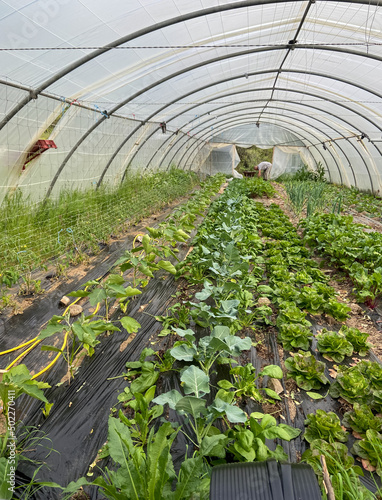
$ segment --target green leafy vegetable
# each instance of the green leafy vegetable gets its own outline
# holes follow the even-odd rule
[[[336,442],[334,441],[346,442],[348,438],[347,433],[343,430],[338,416],[333,412],[328,412],[318,409],[315,414],[309,414],[304,422],[307,427],[304,434],[304,438],[310,443],[316,439],[321,439],[331,443]]]
[[[349,327],[345,325],[343,325],[338,333],[344,334],[347,341],[351,343],[355,352],[358,352],[360,356],[366,356],[372,346],[367,340],[370,334],[362,332],[356,328]]]
[[[300,349],[304,350],[308,350],[310,345],[310,341],[312,338],[312,333],[310,329],[306,326],[302,324],[296,323],[288,324],[284,322],[279,328],[278,340],[282,342],[284,349],[289,350]]]
[[[375,416],[368,405],[362,404],[361,405],[355,402],[352,411],[345,412],[343,419],[343,425],[348,428],[350,428],[357,433],[363,437],[366,437],[366,432],[369,428],[378,432],[382,432],[382,416]]]
[[[353,353],[353,347],[351,343],[346,340],[345,336],[339,333],[323,329],[321,333],[316,336],[318,350],[322,353],[325,358],[334,360],[334,361],[339,363],[343,361],[346,356],[351,356]]]
[[[293,378],[296,382],[298,386],[307,391],[314,389],[319,390],[324,385],[330,383],[324,374],[325,366],[324,362],[317,361],[311,353],[305,353],[302,351],[297,351],[299,352],[292,357],[290,357],[285,360],[285,365],[288,370],[288,378]]]

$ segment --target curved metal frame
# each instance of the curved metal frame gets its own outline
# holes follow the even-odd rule
[[[221,5],[178,16],[147,27],[116,40],[78,60],[66,67],[44,82],[36,89],[28,94],[25,98],[8,113],[0,123],[0,131],[10,119],[11,119],[26,105],[33,99],[36,99],[41,92],[57,81],[88,62],[114,48],[140,37],[161,29],[183,22],[201,17],[232,10],[251,7],[260,5],[282,3],[296,1],[294,0],[246,0],[221,6]],[[373,5],[379,5],[379,0],[336,0],[345,3],[351,3]]]
[[[230,126],[224,129],[232,128],[232,123],[237,122],[235,121],[240,121],[240,123],[246,123],[248,118],[244,116],[240,117],[231,117],[221,121],[220,124],[224,124],[227,120]],[[313,142],[305,136],[293,130],[288,129],[288,127],[284,127],[285,129],[290,131],[297,136],[299,135],[302,137],[314,147],[320,154],[323,157],[319,150]],[[208,141],[208,135],[213,132],[209,130],[209,127],[207,127],[201,131],[208,130],[203,134],[203,138],[206,137]],[[341,170],[338,165],[338,162],[333,158],[338,170],[338,172],[342,183],[342,175]],[[321,145],[321,140],[312,131],[308,133],[315,138]],[[298,127],[298,125],[294,123],[283,120],[279,120],[285,123],[293,126]],[[178,149],[173,156],[169,164],[171,164],[171,162],[178,152],[185,144],[184,142]],[[310,125],[313,130],[317,131],[321,134],[326,135],[321,132],[321,130],[314,126]],[[219,125],[214,128],[213,135],[219,130]],[[277,114],[269,113],[271,115],[275,117],[279,118]],[[295,119],[295,121],[299,121],[306,124],[308,123],[301,120]],[[187,151],[183,155],[179,162],[181,163]],[[245,121],[241,122],[244,117]],[[250,123],[253,123],[252,118]],[[196,149],[197,145],[193,148]],[[191,152],[190,154],[190,155],[194,152]]]
[[[366,169],[368,172],[371,184],[374,189],[370,173],[363,157],[356,147],[349,140],[349,139],[339,132],[338,132],[342,137],[342,138],[347,140],[356,150],[359,155],[362,159],[365,164]],[[357,186],[357,181],[355,177],[355,174],[350,162],[340,146],[338,146],[346,158],[348,162],[353,175],[355,186]],[[317,118],[313,119],[331,129],[337,131],[334,127]],[[287,111],[295,112],[301,115],[311,117],[308,114],[297,111],[292,110],[287,108]],[[278,109],[277,107],[272,105],[268,104],[267,108],[274,109]],[[254,109],[263,108],[263,106],[254,106],[247,109]],[[210,122],[215,119],[213,118],[203,123],[203,125],[208,124],[206,123]],[[278,118],[286,115],[279,115],[275,113]],[[331,137],[322,132],[321,133],[326,136]],[[307,108],[311,106],[305,105]],[[171,160],[173,161],[174,155]],[[271,102],[276,102],[275,100]],[[318,107],[314,109],[319,109]],[[202,129],[205,130],[206,128]],[[209,129],[209,124],[208,127]]]
[[[243,55],[279,50],[289,48],[289,44],[278,47],[268,47],[248,50],[232,54],[226,54],[183,69],[179,71],[167,76],[137,92],[117,105],[110,111],[109,115],[116,111],[149,90],[158,86],[166,82],[171,79],[201,67],[235,57],[239,57]],[[46,194],[45,199],[49,197],[63,169],[73,154],[84,141],[107,117],[102,116],[97,122],[93,124],[77,142],[70,151],[65,158],[54,176]],[[344,53],[350,53],[363,57],[367,57],[378,60],[382,62],[382,57],[377,56],[365,55],[356,51],[352,51],[340,48],[321,46],[317,46],[318,49]],[[177,98],[174,102],[167,104],[152,114],[143,122],[134,129],[126,140],[132,136],[141,126],[163,110],[181,98]],[[344,83],[355,86],[380,97],[380,95],[371,90],[344,80]],[[297,45],[293,45],[294,49],[303,48],[313,48],[306,45]],[[341,79],[326,75],[322,75],[340,82]],[[294,70],[297,73],[308,73]],[[284,71],[277,69],[279,73]],[[289,73],[294,71],[287,70]],[[104,173],[100,175],[104,176]]]
[[[365,166],[365,168],[368,173],[372,192],[374,192],[374,186],[372,178],[369,170],[364,158],[361,153],[353,143],[346,137],[341,134],[344,139],[353,147],[360,157]],[[343,150],[339,144],[336,144],[338,148],[342,153],[346,159],[349,165],[351,171],[353,175],[354,183],[355,187],[357,187],[357,180],[353,168],[349,159],[347,155]],[[308,123],[303,120],[298,120],[297,118],[289,117],[293,120],[300,121],[313,128],[318,130],[320,130]],[[316,121],[335,130],[335,128],[316,118]],[[266,109],[277,109],[277,107],[269,105]],[[310,117],[310,116],[305,113],[298,112],[300,115]],[[269,114],[275,115],[278,120],[282,117],[274,113]],[[320,132],[327,137],[331,137],[321,131]],[[182,163],[183,157],[180,160],[180,164]],[[342,176],[340,173],[341,183],[342,181]],[[257,107],[253,108],[248,109],[257,109]],[[287,111],[292,111],[291,109]]]
[[[363,157],[358,150],[354,144],[350,142],[348,138],[347,138],[341,134],[344,139],[355,149],[365,165],[366,171],[368,172],[371,186],[373,193],[374,191],[374,187],[372,179],[370,173]],[[303,123],[314,129],[319,131],[322,135],[326,136],[330,141],[330,136],[323,132],[313,125],[308,122],[292,117],[290,117],[292,120]],[[339,148],[346,159],[352,172],[354,180],[354,185],[357,186],[357,181],[352,167],[348,157],[339,144],[337,144],[338,149]],[[335,129],[329,125],[329,126],[320,120],[316,118],[316,122],[317,121],[330,128]],[[279,121],[281,119],[280,115],[273,113],[269,113],[276,117]],[[179,162],[180,167],[186,152],[182,157]],[[343,182],[342,175],[339,169],[340,179],[341,177],[341,183]],[[310,116],[304,113],[299,113],[303,116]],[[267,106],[271,109],[274,109],[274,106]],[[206,135],[210,134],[211,132],[210,130]],[[249,109],[258,109],[256,107]],[[184,161],[187,163],[188,159]],[[174,155],[171,160],[176,156]],[[258,108],[262,108],[260,105]],[[209,128],[209,126],[203,129]],[[192,153],[188,156],[190,157]],[[290,122],[291,124],[294,122]]]
[[[300,103],[293,101],[293,104],[301,105],[307,107],[321,111],[330,116],[332,116],[338,119],[362,133],[362,130],[345,120],[332,113],[321,109],[321,108],[303,103]],[[267,99],[260,99],[258,100],[251,100],[232,103],[214,109],[214,113],[220,110],[231,106],[240,105],[250,102],[261,102]],[[134,156],[127,167],[128,168],[131,162],[140,149],[149,139],[153,134],[150,134],[145,140],[139,147]],[[285,99],[273,99],[272,102],[281,102],[289,104],[291,102]],[[146,167],[147,169],[151,162],[157,153],[155,152],[150,159]],[[209,114],[211,112],[207,112],[197,116],[199,119]],[[163,160],[172,149],[168,149],[164,155],[160,164],[161,165]],[[372,123],[368,118],[358,113],[355,113],[359,116]],[[186,127],[194,121],[194,119],[192,119],[183,126]],[[296,92],[309,95],[315,95],[310,93],[300,92],[293,90],[293,92]],[[348,109],[350,109],[345,106],[343,106],[339,103],[335,103],[333,100],[332,102]],[[189,130],[191,131],[196,128],[202,124],[199,124]],[[269,90],[268,89],[253,89],[256,91]],[[166,142],[170,140],[174,136],[171,135]],[[379,153],[380,152],[379,148],[374,144]],[[211,120],[206,120],[203,124],[206,123]],[[378,128],[382,131],[382,128],[375,126]],[[276,89],[279,90],[288,90],[286,89]],[[238,95],[236,94],[227,94],[230,95]],[[175,143],[171,146],[175,146],[176,142]]]
[[[236,79],[243,78],[241,74],[240,76],[220,80],[214,83],[206,85],[183,95],[175,100],[162,107],[158,112],[150,116],[146,121],[150,120],[155,115],[180,100],[184,99],[193,94],[211,87]],[[369,92],[367,88],[345,80],[333,77],[324,73],[313,72],[294,70],[282,70],[283,73],[307,74],[336,80],[361,89],[362,90]],[[139,125],[132,133],[125,138],[106,165],[101,175],[97,185],[99,186],[102,182],[104,177],[114,158],[131,137],[139,128]],[[201,105],[214,100],[224,98],[235,94],[251,92],[252,90],[243,91],[227,94],[217,97],[215,97],[186,109],[166,121],[168,123],[184,113]],[[271,73],[280,71],[277,69],[273,69],[271,70],[264,70],[257,72],[249,73],[248,76],[254,76]],[[342,106],[351,111],[368,120],[377,128],[382,131],[382,129],[376,124],[356,111],[343,105]],[[293,89],[286,89],[280,88],[278,90],[302,93]],[[382,95],[370,90],[370,93],[382,99]],[[324,97],[318,96],[320,98],[329,102],[335,102]],[[306,93],[306,95],[316,96],[316,94]],[[267,88],[265,89],[257,89],[260,90],[270,90],[273,88]],[[125,170],[123,177],[124,179],[126,171]]]
[[[312,146],[317,152],[322,159],[324,163],[325,164],[326,164],[326,160],[323,155],[321,151],[308,139],[303,135],[297,132],[293,131],[292,133],[298,136],[302,137],[302,139],[310,143]],[[342,183],[342,176],[340,167],[339,167],[337,159],[334,156],[332,152],[328,148],[327,152],[331,155],[334,162],[335,163],[340,176],[341,181]],[[222,127],[218,131],[219,133],[226,130],[233,128],[232,125],[232,121]],[[243,122],[240,118],[240,122],[237,126],[248,123],[245,119]],[[331,180],[331,175],[329,170],[327,170],[329,177],[330,182]],[[320,140],[313,133],[309,133],[318,140]],[[262,123],[269,123],[266,121]]]

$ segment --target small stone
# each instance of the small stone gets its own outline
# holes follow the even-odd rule
[[[258,305],[261,306],[266,305],[264,306],[268,306],[272,303],[271,302],[267,297],[260,297],[258,300]]]
[[[60,304],[64,306],[68,306],[70,303],[70,298],[66,296],[63,296],[60,301]]]
[[[83,309],[80,305],[74,304],[72,304],[69,308],[71,318],[72,317],[77,316],[81,314],[83,310]]]

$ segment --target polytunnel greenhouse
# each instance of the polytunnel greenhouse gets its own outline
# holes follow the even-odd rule
[[[374,500],[382,498],[382,88],[382,12],[378,0],[277,0],[0,0],[0,500],[101,500],[250,500]]]

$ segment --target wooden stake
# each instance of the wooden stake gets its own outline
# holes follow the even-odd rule
[[[330,478],[326,463],[325,456],[321,454],[320,458],[321,466],[322,464],[323,477],[325,489],[327,493],[328,500],[336,500],[334,491]]]

